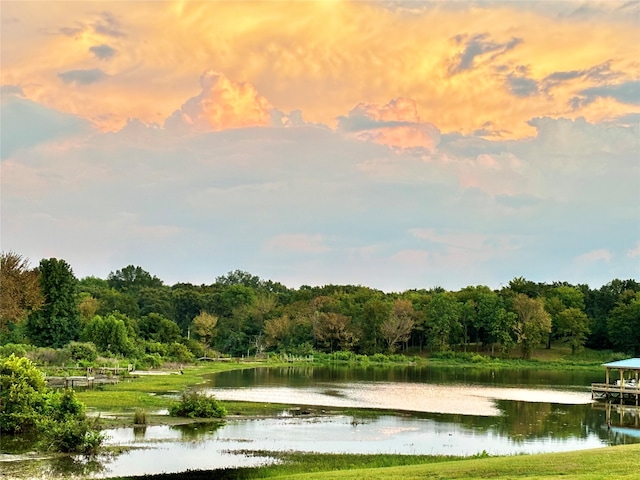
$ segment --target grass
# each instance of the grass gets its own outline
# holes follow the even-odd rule
[[[485,479],[490,478],[498,480],[516,478],[539,479],[548,479],[561,477],[565,479],[638,479],[638,464],[640,457],[640,445],[625,445],[594,450],[545,454],[488,458],[394,467],[345,470],[322,473],[302,473],[271,478],[286,478],[292,480],[305,480],[309,479],[326,480],[354,480],[358,479],[383,480],[398,478],[409,480],[430,478],[449,479]]]
[[[111,412],[132,411],[136,409],[143,409],[149,411],[166,409],[178,399],[180,393],[186,389],[202,383],[205,375],[218,372],[236,369],[250,368],[263,364],[251,363],[226,363],[213,363],[202,366],[194,366],[184,369],[182,375],[177,374],[141,376],[137,378],[126,378],[118,384],[108,384],[98,388],[81,391],[77,391],[77,398],[81,401],[90,409]]]
[[[328,454],[276,453],[272,454],[282,460],[284,464],[255,468],[244,468],[208,471],[194,471],[172,474],[149,475],[141,478],[157,480],[230,480],[268,478],[295,480],[377,480],[401,479],[405,480],[432,479],[485,479],[504,480],[518,478],[533,480],[553,479],[561,477],[568,480],[579,479],[638,479],[638,462],[640,458],[640,445],[623,445],[592,450],[531,455],[474,458],[435,456],[369,455],[332,455]],[[253,452],[257,454],[264,454],[269,452]],[[118,477],[123,480],[129,477]]]

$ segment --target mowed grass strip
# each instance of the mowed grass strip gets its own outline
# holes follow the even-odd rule
[[[405,480],[444,479],[489,479],[504,480],[517,478],[538,479],[623,479],[640,479],[640,444],[602,448],[582,451],[486,458],[381,468],[363,468],[336,471],[278,475],[268,477],[292,480],[379,480],[401,479]]]

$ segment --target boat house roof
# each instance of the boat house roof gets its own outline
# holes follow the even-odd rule
[[[621,360],[604,364],[602,365],[607,368],[617,368],[631,370],[640,370],[640,358],[631,358],[629,359]]]

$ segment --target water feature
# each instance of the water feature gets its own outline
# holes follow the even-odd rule
[[[308,416],[299,414],[305,408],[284,410],[277,418],[253,419],[229,419],[221,425],[152,426],[140,429],[116,429],[108,431],[110,444],[135,447],[126,453],[106,459],[99,465],[81,466],[84,474],[99,477],[258,465],[274,460],[266,456],[247,455],[246,451],[308,451],[332,453],[381,453],[471,455],[485,451],[491,454],[509,454],[575,450],[640,441],[637,410],[609,411],[590,400],[589,383],[601,380],[601,372],[524,370],[476,368],[400,367],[329,367],[307,366],[230,371],[213,375],[200,388],[224,400],[245,400],[328,407],[332,406],[375,409],[366,413]]]

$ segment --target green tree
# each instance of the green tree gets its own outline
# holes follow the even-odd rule
[[[181,331],[177,324],[171,320],[166,318],[161,315],[155,313],[151,313],[143,317],[138,321],[140,336],[144,339],[167,344],[180,341],[181,336]]]
[[[24,320],[30,313],[39,309],[45,301],[41,290],[38,270],[30,268],[28,260],[13,252],[2,252],[0,256],[0,333],[5,334],[9,332],[10,328]]]
[[[135,294],[142,288],[159,288],[163,286],[163,282],[158,277],[154,276],[139,266],[128,265],[120,270],[116,270],[116,272],[112,272],[108,275],[107,280],[108,285],[118,291]]]
[[[615,307],[609,312],[607,323],[608,333],[610,340],[616,349],[632,354],[636,355],[640,354],[640,292],[636,293],[629,291],[628,296],[621,295],[621,299]]]
[[[383,342],[382,326],[385,321],[391,314],[392,304],[377,296],[366,301],[363,306],[363,311],[360,322],[360,330],[361,338],[360,343],[363,354],[372,354],[379,353],[383,347],[382,340]]]
[[[104,318],[98,315],[88,322],[84,330],[83,337],[94,344],[102,352],[126,356],[132,352],[133,347],[125,321],[112,314]]]
[[[514,328],[518,345],[520,345],[523,359],[529,359],[532,351],[535,346],[539,345],[551,329],[551,316],[545,311],[542,299],[533,299],[524,294],[519,293],[514,296],[512,308],[517,317]]]
[[[562,310],[558,315],[556,321],[556,329],[558,336],[571,346],[572,352],[574,354],[583,348],[586,342],[589,331],[589,320],[586,314],[579,308],[572,307]]]
[[[571,324],[576,326],[579,330],[583,329],[580,322],[571,322],[562,324],[567,317],[561,317],[562,312],[567,309],[576,309],[580,311],[584,311],[584,293],[579,289],[567,284],[561,284],[551,288],[546,291],[544,296],[545,310],[550,314],[552,322],[552,329],[548,336],[547,345],[547,349],[551,348],[552,340],[561,338],[566,340],[570,337],[578,338],[583,335],[586,341],[586,334],[576,331],[574,335],[567,331],[567,327]]]
[[[452,342],[457,338],[461,338],[462,326],[460,322],[461,306],[452,293],[446,292],[438,292],[433,294],[427,308],[427,324],[430,336],[429,341],[431,345],[441,350],[447,350]]]
[[[63,260],[53,258],[41,260],[38,270],[40,277],[41,286],[44,297],[44,303],[41,309],[30,314],[27,323],[27,333],[35,345],[42,346],[60,348],[78,337],[80,325],[79,314],[76,298],[77,280],[70,266]]]
[[[215,329],[218,322],[218,317],[209,313],[202,311],[192,320],[192,330],[201,340],[204,345],[209,346],[211,341],[215,334]]]

